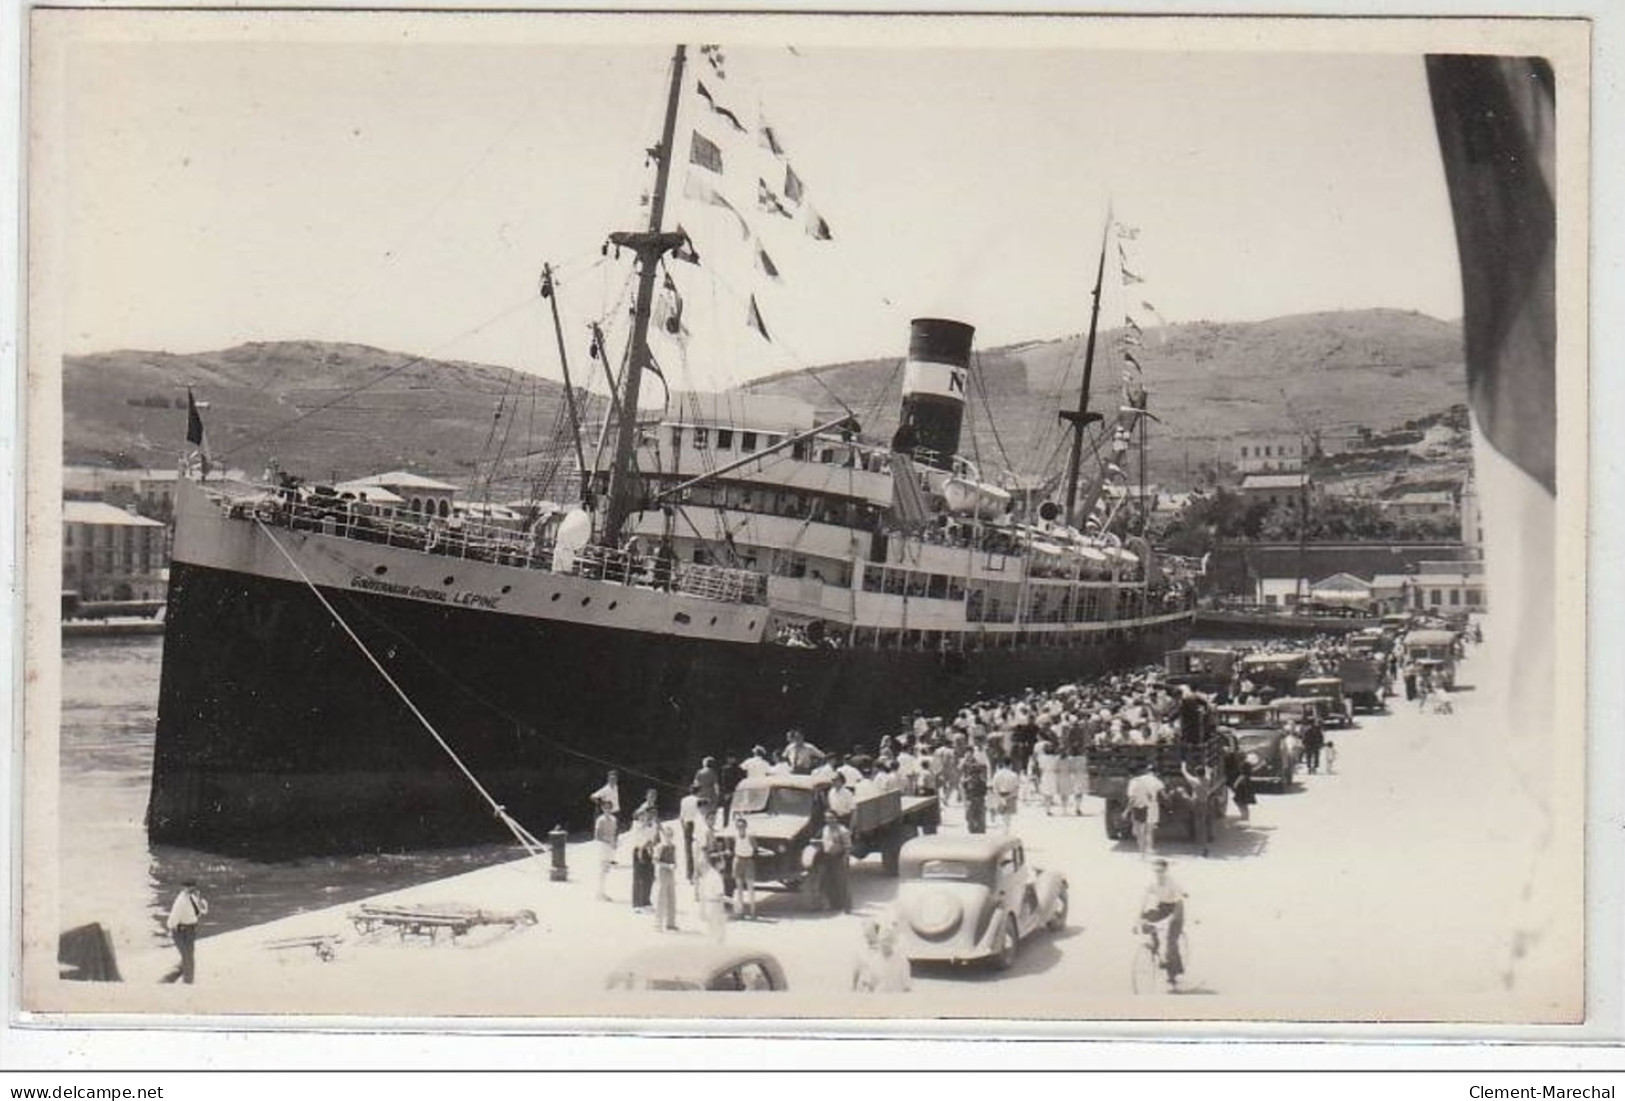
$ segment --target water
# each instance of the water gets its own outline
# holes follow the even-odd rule
[[[162,928],[171,901],[185,879],[195,878],[212,905],[203,929],[204,936],[359,899],[522,856],[513,844],[493,844],[409,854],[380,854],[261,862],[148,843],[143,823],[150,783],[162,647],[160,636],[117,639],[71,639],[63,641],[60,832],[60,929],[97,921],[109,930],[120,949],[147,949],[167,942]]]

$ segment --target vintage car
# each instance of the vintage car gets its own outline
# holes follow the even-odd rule
[[[897,899],[899,922],[898,950],[912,961],[948,961],[958,963],[985,959],[1001,970],[1014,964],[1021,942],[1040,930],[1060,931],[1067,924],[1068,884],[1058,872],[1040,870],[1027,862],[1022,841],[1014,836],[980,835],[939,835],[915,838],[904,846],[900,857],[902,878]]]
[[[1297,697],[1323,700],[1326,706],[1320,715],[1322,726],[1352,727],[1352,709],[1345,697],[1341,678],[1330,676],[1300,678],[1295,689]]]
[[[1244,761],[1250,766],[1254,785],[1272,785],[1282,792],[1290,788],[1297,761],[1293,741],[1279,723],[1283,705],[1288,709],[1297,706],[1318,706],[1312,701],[1287,698],[1269,707],[1231,706],[1217,709],[1221,733],[1233,742],[1238,761]]]
[[[788,987],[783,969],[776,957],[765,952],[744,947],[675,941],[646,948],[628,957],[611,971],[606,981],[606,989],[633,991],[728,991],[732,992],[783,991]]]

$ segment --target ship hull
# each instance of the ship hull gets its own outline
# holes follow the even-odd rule
[[[506,836],[491,800],[533,832],[585,826],[592,816],[588,798],[610,768],[620,769],[623,799],[634,802],[651,786],[669,811],[702,756],[742,755],[757,743],[775,748],[792,725],[827,750],[874,743],[910,712],[950,713],[972,699],[1052,685],[1154,660],[1185,642],[1189,617],[1094,636],[1073,647],[1004,647],[952,654],[867,648],[819,649],[666,634],[522,616],[323,586],[331,611],[304,582],[176,560],[172,570],[148,827],[153,841],[264,857],[433,847]],[[409,707],[365,653],[370,652],[411,701]]]

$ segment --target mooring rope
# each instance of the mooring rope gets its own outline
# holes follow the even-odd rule
[[[328,612],[451,760],[530,856],[540,857],[545,849],[542,842],[510,815],[473,773],[356,633],[311,580],[296,560],[276,538],[264,522],[256,518],[255,523],[287,561]]]

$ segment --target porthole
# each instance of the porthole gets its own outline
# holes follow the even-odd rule
[[[755,626],[755,621],[750,621],[748,625],[747,630],[754,630]]]
[[[611,601],[608,606],[608,610],[614,610],[618,605],[618,601]]]
[[[512,586],[510,585],[503,585],[500,590],[501,594],[505,595],[511,592]]]
[[[691,622],[691,617],[686,612],[678,612],[673,616],[674,622],[681,624],[687,624]]]
[[[550,600],[553,602],[557,602],[560,598],[562,594],[556,592],[551,595]]]
[[[448,587],[452,585],[454,581],[454,577],[448,574],[443,580],[443,585]]]
[[[384,576],[388,571],[388,567],[383,565],[377,565],[374,569],[375,576]]]
[[[589,605],[591,601],[591,596],[581,597],[580,604],[583,608]]]
[[[718,621],[718,616],[712,616],[709,621],[711,626],[715,626]]]

